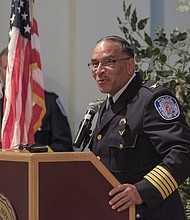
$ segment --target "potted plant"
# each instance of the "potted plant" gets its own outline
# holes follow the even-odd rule
[[[190,29],[182,30],[178,30],[176,27],[167,37],[167,35],[163,27],[155,27],[155,38],[151,37],[148,33],[146,29],[149,18],[138,19],[138,17],[136,8],[132,8],[132,4],[126,5],[125,1],[123,1],[123,5],[124,19],[117,17],[119,23],[119,27],[121,31],[134,49],[135,53],[136,67],[140,72],[144,79],[151,79],[155,80],[169,88],[176,96],[183,108],[186,118],[188,124],[190,125]],[[179,188],[184,204],[185,209],[186,211],[187,219],[190,219],[190,179],[188,178],[183,185]],[[190,3],[188,6],[188,0],[181,2],[182,8],[178,8],[178,10],[182,10],[184,6],[186,6],[190,7]]]

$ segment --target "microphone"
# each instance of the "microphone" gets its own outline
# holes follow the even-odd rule
[[[76,148],[80,148],[82,143],[87,136],[88,134],[89,136],[90,129],[92,125],[92,121],[94,117],[98,110],[99,103],[97,102],[93,102],[89,103],[87,107],[87,111],[84,117],[82,122],[80,124],[79,131],[78,131],[74,141],[73,146]]]
[[[39,153],[48,152],[48,148],[45,146],[38,146],[32,145],[26,148],[29,152],[34,153]]]
[[[31,145],[27,144],[20,144],[18,145],[17,145],[13,148],[17,148],[18,146],[18,149],[22,151],[24,149],[25,149],[32,153],[37,153],[48,152],[48,148],[45,146],[34,144]]]

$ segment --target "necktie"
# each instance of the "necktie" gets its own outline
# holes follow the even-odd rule
[[[108,102],[107,105],[107,106],[101,117],[101,123],[108,114],[109,116],[109,110],[111,110],[111,106],[114,104],[113,100],[114,99],[110,96],[107,102]]]
[[[113,99],[110,95],[109,100],[109,105],[112,106],[114,104]]]
[[[111,96],[108,98],[108,101],[106,110],[107,112],[110,108],[111,110],[112,105],[114,104],[113,99]]]

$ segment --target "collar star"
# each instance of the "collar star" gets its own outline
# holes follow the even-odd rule
[[[149,87],[152,89],[153,89],[157,88],[159,84],[157,83],[154,84]]]

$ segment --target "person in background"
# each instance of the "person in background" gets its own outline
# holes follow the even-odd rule
[[[44,146],[48,146],[49,150],[51,151],[60,152],[73,151],[72,144],[72,137],[66,113],[63,106],[60,101],[58,95],[52,92],[45,91],[45,97],[46,113],[42,121],[42,125],[40,129],[35,133],[35,140],[36,144],[42,145]],[[0,54],[0,72],[1,82],[3,86],[4,88],[5,86],[6,74],[7,62],[8,48],[4,48]],[[1,100],[1,108],[2,110],[3,102],[3,97]],[[1,119],[2,121],[3,112],[1,109]]]
[[[8,48],[4,48],[0,53],[0,77],[3,88],[5,85],[6,76],[7,60],[8,52]]]
[[[184,114],[175,96],[168,90],[153,80],[144,81],[138,72],[135,71],[134,51],[128,42],[124,39],[118,36],[107,36],[97,42],[93,50],[91,60],[88,65],[100,91],[107,94],[107,98],[100,107],[96,125],[94,129],[89,147],[120,182],[121,184],[114,188],[109,193],[110,199],[109,204],[112,209],[121,212],[125,210],[132,205],[136,205],[136,218],[147,220],[185,220],[184,210],[178,190],[179,185],[183,183],[190,174],[190,129],[186,123]]]
[[[35,133],[35,142],[38,143],[42,143],[45,147],[45,145],[50,146],[52,150],[56,152],[63,151],[73,151],[72,144],[72,138],[70,128],[66,114],[64,109],[59,99],[59,98],[56,94],[51,92],[45,91],[45,95],[46,113],[42,121],[42,125],[40,129]]]
[[[0,53],[0,85],[1,89],[0,93],[2,93],[2,97],[0,99],[0,129],[1,127],[3,115],[3,104],[4,98],[3,100],[4,94],[4,89],[6,77],[7,60],[8,52],[8,48],[4,48]]]

